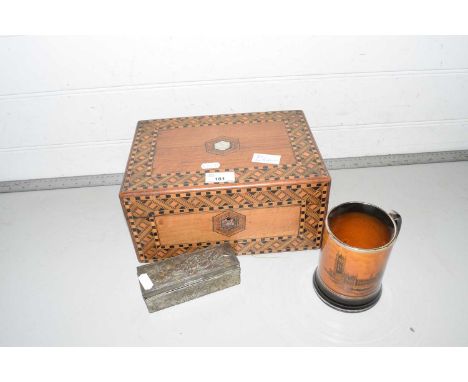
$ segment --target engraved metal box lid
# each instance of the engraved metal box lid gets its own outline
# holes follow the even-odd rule
[[[236,254],[228,244],[222,244],[184,254],[155,263],[143,265],[137,268],[137,274],[140,280],[140,287],[149,311],[152,312],[196,298],[240,283],[240,267]]]

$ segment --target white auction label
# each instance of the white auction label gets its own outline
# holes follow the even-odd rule
[[[220,167],[220,163],[218,162],[205,162],[207,163],[202,163],[201,166],[202,169],[215,169]]]
[[[149,277],[145,272],[138,277],[141,284],[145,290],[148,290],[152,288],[153,287],[153,283]]]
[[[252,158],[252,162],[268,164],[276,164],[276,165],[280,164],[281,156],[282,155],[274,155],[268,154],[254,153]]]
[[[215,173],[205,173],[205,183],[231,182],[235,182],[235,173],[233,172],[217,172]]]

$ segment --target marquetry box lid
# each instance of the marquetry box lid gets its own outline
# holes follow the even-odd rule
[[[312,248],[317,248],[320,244],[324,214],[327,208],[330,178],[302,111],[269,112],[147,120],[138,122],[120,194],[121,201],[139,260],[150,261],[173,256],[187,251],[217,243],[229,242],[238,253],[257,253]],[[225,216],[229,220],[216,219],[215,214],[228,210],[232,215],[244,211],[243,216]],[[297,206],[297,210],[273,209],[267,207]],[[297,214],[298,227],[289,223]],[[240,229],[244,221],[248,229]],[[251,209],[263,209],[261,213]],[[198,217],[187,217],[193,213]]]

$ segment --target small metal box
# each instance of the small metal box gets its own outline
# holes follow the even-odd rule
[[[158,262],[139,266],[137,271],[144,300],[150,313],[178,304],[197,298],[202,296],[240,283],[240,269],[239,262],[235,253],[229,244],[222,244],[184,254]]]

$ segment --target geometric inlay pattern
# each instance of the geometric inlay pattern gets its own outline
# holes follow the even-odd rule
[[[239,232],[245,230],[246,217],[244,215],[237,213],[233,211],[227,211],[219,214],[213,217],[213,231],[221,234],[225,236],[231,236]]]
[[[146,191],[150,190],[161,191],[177,188],[186,188],[205,184],[205,172],[214,172],[218,170],[180,172],[165,174],[152,174],[157,139],[159,131],[192,127],[252,124],[270,122],[283,122],[285,126],[295,158],[296,163],[281,165],[263,165],[256,163],[253,167],[228,169],[236,173],[236,183],[250,183],[321,177],[329,176],[302,111],[278,111],[280,112],[253,113],[166,119],[140,121],[137,127],[122,185],[121,192]],[[232,144],[234,140],[228,137],[224,137]]]
[[[226,137],[218,137],[209,141],[205,142],[205,148],[208,153],[219,155],[226,155],[230,153],[239,149],[239,139],[235,138]]]
[[[149,262],[167,258],[202,247],[207,247],[214,244],[230,243],[238,254],[245,254],[266,253],[312,249],[319,248],[326,214],[329,188],[328,183],[259,187],[244,189],[234,189],[162,195],[132,196],[124,197],[122,201],[139,260],[143,262]],[[242,214],[242,210],[257,208],[265,208],[286,206],[297,205],[301,207],[299,231],[296,236],[289,236],[257,238],[248,238],[240,240],[220,240],[211,242],[185,243],[174,245],[161,245],[155,221],[156,216],[164,215],[190,214],[199,212],[232,211]]]
[[[329,194],[329,176],[306,121],[302,111],[286,111],[282,112],[254,113],[139,121],[136,131],[121,189],[120,197],[138,258],[142,262],[156,261],[215,244],[230,243],[238,254],[250,254],[313,249],[320,247]],[[269,122],[284,122],[294,155],[296,163],[283,165],[263,165],[256,163],[253,167],[225,169],[236,173],[236,182],[223,189],[209,188],[205,181],[205,173],[219,171],[215,170],[152,174],[158,133],[163,130],[202,126],[264,123]],[[220,212],[214,216],[224,216],[225,211],[235,216],[244,216],[241,211],[250,209],[279,207],[293,205],[300,206],[300,221],[298,235],[288,236],[237,239],[229,239],[242,225],[242,219],[225,220],[223,225],[226,239],[217,241],[166,245],[161,244],[155,219],[162,215],[190,214],[204,212]],[[215,150],[228,151],[237,146],[233,137],[219,137],[208,145]],[[199,186],[197,190],[190,190]]]

